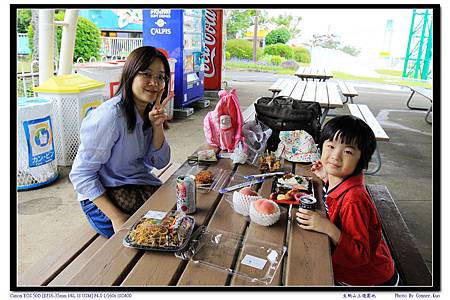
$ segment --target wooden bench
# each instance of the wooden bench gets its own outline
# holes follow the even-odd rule
[[[79,228],[72,233],[67,235],[71,238],[62,242],[58,245],[45,256],[39,260],[27,270],[18,279],[18,285],[35,286],[56,286],[65,285],[105,243],[107,239],[100,235],[90,226],[86,220]],[[180,167],[180,164],[172,162],[162,169],[151,171],[156,176],[163,182],[167,181],[172,174]]]
[[[409,87],[411,91],[411,93],[407,102],[407,107],[411,109],[418,110],[422,110],[427,111],[427,112],[425,116],[425,120],[428,124],[432,124],[431,120],[429,118],[432,111],[432,107],[433,97],[432,90],[423,88],[421,87]],[[411,105],[410,103],[412,99],[412,98],[415,93],[417,93],[428,99],[431,103],[429,108],[420,107]]]
[[[377,141],[389,141],[390,139],[375,117],[370,110],[367,105],[361,104],[347,104],[351,114],[365,121],[370,127],[374,133]],[[377,173],[381,168],[381,157],[377,146],[375,153],[376,163],[377,163],[376,168],[372,171],[367,170],[365,173],[371,175]]]
[[[269,92],[270,90],[273,94],[272,97],[274,97],[276,95],[287,86],[293,84],[295,85],[296,80],[287,79],[283,78],[279,78],[278,80],[269,87]]]
[[[358,93],[351,83],[347,82],[340,81],[339,84],[340,89],[344,97],[346,97],[346,100],[342,103],[347,103],[349,99],[352,104],[354,103],[353,100],[354,97],[358,96]]]
[[[410,232],[402,216],[390,194],[386,186],[382,185],[367,185],[366,187],[376,207],[381,220],[382,226],[383,236],[390,249],[394,262],[404,285],[409,286],[432,286],[432,277],[430,272],[427,267],[425,262],[418,249],[413,237]]]

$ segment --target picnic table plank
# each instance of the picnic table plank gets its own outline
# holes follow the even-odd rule
[[[286,285],[334,285],[333,273],[330,249],[330,242],[328,236],[322,233],[315,232],[302,229],[296,224],[295,215],[298,209],[296,206],[292,212],[292,224],[289,234],[289,251],[286,275]],[[305,166],[300,164],[295,164],[295,173],[304,176],[311,176],[317,179],[313,180],[314,186],[315,196],[319,201],[316,210],[325,215],[325,210],[322,200],[322,185],[320,180],[309,170],[310,165]]]
[[[298,81],[290,80],[286,82],[286,84],[277,96],[290,96]]]
[[[329,100],[327,88],[327,84],[324,82],[317,82],[316,91],[316,102],[323,103],[328,103]]]
[[[347,88],[347,87],[343,81],[339,81],[339,87],[341,91],[344,96],[348,94],[349,94],[349,92]]]
[[[97,232],[86,222],[83,222],[78,230],[75,231],[69,240],[62,241],[56,245],[57,252],[51,252],[42,259],[27,270],[23,275],[18,278],[18,285],[36,286],[45,285],[52,280],[69,264],[78,256],[80,252],[99,236]],[[85,233],[89,231],[89,235]],[[83,247],[79,248],[81,244]]]
[[[275,83],[270,86],[272,87],[269,87],[269,91],[276,92],[282,91],[281,90],[280,86],[284,79],[282,78],[278,78]]]
[[[196,285],[200,284],[205,285],[226,285],[228,278],[228,272],[199,263],[195,263],[190,261],[187,265],[179,280],[177,285],[181,286],[186,285]],[[229,197],[232,195],[224,195],[221,200],[209,222],[208,229],[217,230],[234,233],[240,235],[244,233],[247,225],[247,220],[242,216],[236,213],[224,197]],[[225,251],[228,249],[221,249],[225,252],[219,253],[213,253],[213,259],[219,264],[225,267],[232,268],[237,249],[232,249],[232,251]],[[255,168],[248,165],[239,165],[236,171],[238,174],[245,175],[250,175],[255,174]],[[232,179],[228,185],[232,185],[239,182]]]
[[[302,100],[303,95],[306,87],[306,82],[302,81],[298,81],[297,84],[291,94],[291,97],[297,100]]]
[[[351,96],[357,96],[358,94],[358,93],[354,87],[349,83],[345,83],[346,87],[347,87],[348,95]]]
[[[343,103],[337,88],[336,84],[331,82],[326,82],[328,94],[329,106],[329,107],[334,108],[343,107]]]
[[[287,224],[287,212],[282,214],[279,221],[275,224],[269,227],[265,227],[251,222],[248,227],[244,243],[244,248],[248,240],[255,240],[266,241],[274,244],[278,246],[281,246],[285,244],[285,240]],[[268,198],[271,192],[273,182],[274,178],[267,178],[262,184],[261,189],[257,192],[265,198]],[[258,282],[252,282],[248,279],[241,276],[234,275],[231,281],[231,285],[237,286],[250,285],[254,285]],[[282,272],[283,260],[276,272],[271,285],[277,286],[282,284]],[[244,256],[244,252],[241,252],[236,266],[237,270],[243,270],[240,268],[246,268],[247,272],[251,274],[251,270],[246,266],[240,264]]]
[[[47,286],[62,286],[67,284],[70,280],[78,271],[80,266],[84,265],[94,254],[99,249],[104,245],[107,240],[105,237],[99,235],[80,255],[50,282]]]
[[[299,67],[295,73],[296,76],[300,76],[304,74],[305,67]]]
[[[304,101],[308,101],[315,102],[316,100],[316,94],[317,82],[312,81],[308,81],[303,96],[302,100]]]
[[[377,138],[377,140],[388,141],[390,140],[389,137],[376,119],[375,117],[369,109],[367,105],[364,105],[360,104],[358,106],[364,118],[363,120],[371,127],[374,133]]]

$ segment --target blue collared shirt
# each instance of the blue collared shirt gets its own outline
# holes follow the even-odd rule
[[[170,147],[165,140],[160,149],[155,149],[152,144],[152,128],[143,129],[143,120],[135,107],[137,123],[132,133],[128,132],[125,116],[120,106],[120,96],[116,96],[105,102],[86,116],[81,125],[80,136],[81,142],[69,176],[72,183],[78,194],[78,201],[88,199],[92,201],[104,193],[106,187],[114,187],[129,184],[152,185],[161,185],[161,181],[152,175],[151,170],[154,168],[161,169],[170,162]]]

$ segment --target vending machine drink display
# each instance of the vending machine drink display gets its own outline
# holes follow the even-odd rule
[[[104,89],[105,84],[103,83],[79,74],[66,74],[52,77],[33,90],[38,93],[39,97],[52,100],[53,101],[54,125],[54,131],[57,161],[58,165],[67,166],[72,165],[79,147],[80,141],[80,129],[82,120],[94,109],[96,108],[105,100]]]
[[[204,19],[204,10],[200,9],[152,9],[143,11],[143,45],[148,45],[163,49],[168,53],[168,57],[176,59],[175,74],[175,89],[174,108],[183,108],[193,103],[202,99],[204,95],[204,76],[203,53],[202,54],[204,35],[203,25]]]

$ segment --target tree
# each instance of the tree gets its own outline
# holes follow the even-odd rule
[[[242,33],[248,30],[248,28],[254,25],[255,19],[256,9],[242,10],[238,10],[234,9],[232,10],[226,10],[225,15],[226,13],[226,23],[227,39],[235,39],[237,33]],[[268,22],[267,13],[265,10],[258,10],[258,26],[263,27]]]
[[[359,48],[354,47],[349,45],[345,45],[345,46],[338,50],[344,51],[343,52],[353,56],[359,56],[361,49]]]
[[[28,27],[31,22],[32,13],[30,9],[21,9],[17,10],[17,32],[20,33],[27,33],[28,31]]]
[[[281,27],[279,28],[271,31],[267,34],[266,39],[266,45],[270,45],[279,43],[284,44],[285,44],[290,40],[291,36],[291,35],[289,31],[286,27]]]
[[[270,19],[270,22],[276,24],[277,27],[283,27],[287,29],[290,33],[292,38],[293,37],[298,37],[300,34],[301,30],[299,25],[303,17],[299,16],[292,16],[291,14],[285,13],[284,13]]]
[[[340,40],[337,40],[337,35],[331,34],[326,34],[322,35],[313,35],[313,39],[311,41],[313,47],[318,46],[325,48],[334,49],[338,49],[340,44]]]

